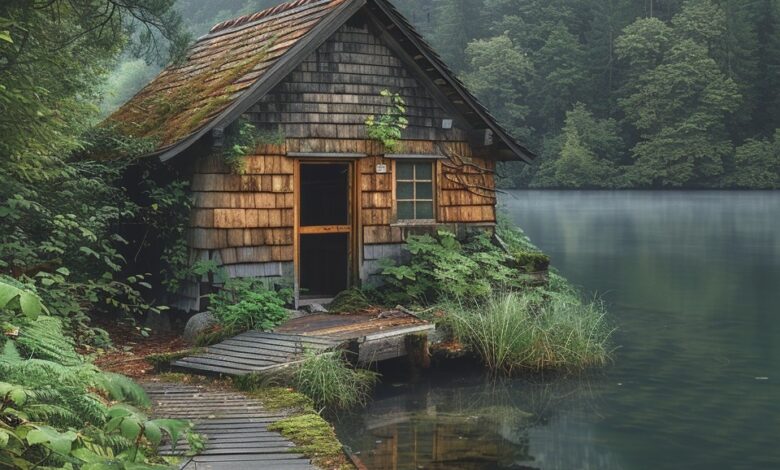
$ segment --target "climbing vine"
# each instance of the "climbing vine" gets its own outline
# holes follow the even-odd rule
[[[370,139],[382,142],[386,150],[391,152],[397,149],[400,140],[402,136],[402,131],[408,127],[409,122],[406,116],[407,112],[406,103],[404,99],[398,93],[394,93],[388,90],[383,90],[380,94],[381,96],[389,99],[389,107],[388,111],[378,117],[373,115],[368,117],[365,123],[368,136]]]

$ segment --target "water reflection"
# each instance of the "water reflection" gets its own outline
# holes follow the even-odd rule
[[[597,397],[593,382],[586,377],[560,377],[543,380],[495,380],[473,374],[455,379],[439,376],[420,383],[401,387],[385,386],[371,405],[357,416],[347,418],[339,426],[340,433],[350,447],[361,452],[359,456],[368,469],[453,469],[462,470],[495,469],[580,468],[616,469],[623,468],[609,451],[594,451],[594,430],[577,416],[591,417],[598,414]],[[553,435],[547,429],[551,426],[556,429]]]
[[[474,376],[429,380],[406,388],[387,387],[369,409],[337,426],[341,436],[363,455],[370,469],[462,468],[627,469],[663,468],[706,469],[780,469],[780,327],[780,192],[699,192],[544,192],[522,191],[503,201],[508,213],[547,252],[564,275],[588,291],[602,293],[620,330],[614,339],[619,348],[615,364],[592,376],[535,381],[515,380],[494,385]]]

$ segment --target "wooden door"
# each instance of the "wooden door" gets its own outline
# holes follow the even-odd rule
[[[320,162],[300,161],[298,167],[297,176],[297,286],[300,299],[330,298],[351,286],[353,277],[354,228],[353,205],[354,198],[353,169],[353,162]]]

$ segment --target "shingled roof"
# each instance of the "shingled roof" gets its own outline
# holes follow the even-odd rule
[[[106,120],[130,136],[152,138],[159,144],[154,154],[164,161],[181,153],[213,129],[228,125],[264,96],[351,17],[364,8],[389,41],[394,43],[396,49],[427,83],[434,93],[470,127],[476,130],[488,129],[507,152],[502,158],[530,160],[535,156],[508,134],[446,66],[442,60],[399,12],[387,0],[296,0],[253,14],[240,17],[217,24],[191,47],[183,63],[170,66]]]

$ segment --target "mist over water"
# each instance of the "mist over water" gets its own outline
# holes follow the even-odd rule
[[[492,383],[476,372],[438,371],[412,384],[384,384],[371,407],[337,424],[339,434],[372,469],[475,469],[524,468],[563,469],[644,469],[648,468],[721,469],[780,469],[780,204],[780,192],[599,192],[517,191],[502,199],[504,210],[553,260],[554,267],[589,294],[597,293],[608,303],[614,326],[615,363],[604,369],[577,376],[528,377]]]

